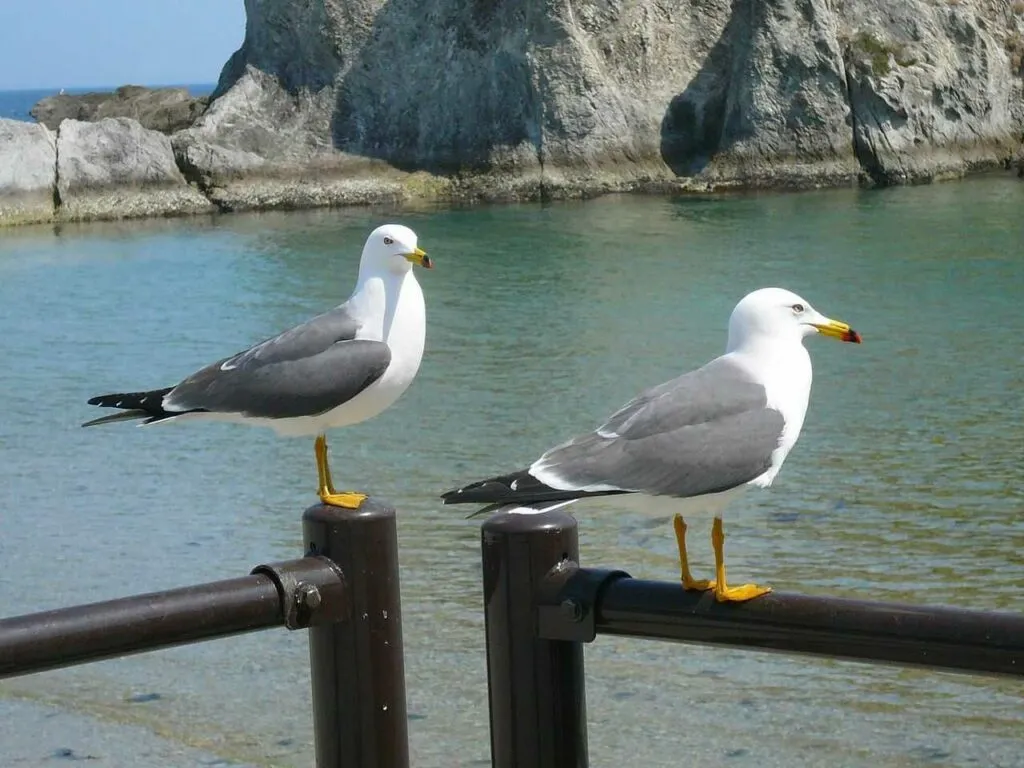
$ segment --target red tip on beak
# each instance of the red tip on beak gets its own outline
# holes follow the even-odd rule
[[[842,342],[847,342],[859,344],[862,343],[862,338],[860,334],[851,328],[850,330],[844,333],[841,338]]]

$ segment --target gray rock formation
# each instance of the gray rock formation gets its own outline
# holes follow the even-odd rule
[[[129,117],[138,121],[143,127],[165,133],[171,133],[189,127],[206,109],[208,97],[192,97],[186,88],[151,88],[127,85],[110,92],[95,92],[83,94],[61,94],[42,99],[29,111],[32,116],[52,130],[56,130],[63,119],[95,121],[108,117]]]
[[[210,110],[195,127],[172,137],[176,157],[187,178],[224,210],[308,207],[394,201],[406,198],[405,188],[414,188],[416,176],[398,171],[385,162],[335,151],[329,140],[331,104],[321,98],[331,92],[289,94],[275,79],[257,70],[249,70],[230,90],[212,104]]]
[[[856,150],[866,172],[878,183],[905,183],[961,175],[974,170],[994,168],[1015,153],[1024,138],[1024,71],[1013,54],[1024,25],[1024,6],[1007,2],[880,3],[875,0],[846,0],[847,17],[860,23],[855,33],[846,35],[844,42]]]
[[[107,118],[98,122],[62,121],[57,139],[57,187],[59,199],[59,217],[64,220],[110,219],[191,214],[215,210],[211,203],[196,189],[188,184],[176,165],[169,137],[142,127],[137,121],[127,118]]]
[[[245,0],[248,17],[244,43],[225,66],[209,107],[179,91],[121,89],[115,102],[78,101],[81,116],[98,117],[127,104],[151,126],[174,132],[170,140],[131,121],[62,122],[58,142],[59,217],[81,218],[263,208],[283,208],[428,199],[497,200],[582,196],[619,191],[916,183],[1011,165],[1024,156],[1024,11],[1021,0],[597,0],[525,3],[508,0]],[[37,213],[50,177],[27,169],[47,166],[40,132],[6,142],[36,147],[36,155],[0,148],[17,162],[0,170],[1,188],[34,190]],[[51,123],[62,115],[41,105],[34,114]]]
[[[533,4],[444,0],[428,4],[413,0],[247,0],[246,40],[224,69],[213,103],[192,129],[175,137],[177,155],[226,207],[344,202],[352,195],[489,197],[498,198],[585,195],[618,189],[803,186],[920,181],[997,167],[1019,147],[1024,126],[1019,45],[1024,22],[1009,0],[916,0],[896,5],[882,0],[648,0]],[[236,172],[229,157],[241,158],[246,170]]]
[[[54,216],[54,191],[56,168],[55,136],[44,126],[15,120],[0,119],[0,226],[16,224],[38,223],[51,221]]]
[[[686,84],[670,99],[660,127],[661,157],[678,177],[689,177],[716,186],[808,186],[846,184],[856,181],[860,170],[854,151],[841,44],[836,34],[841,24],[832,3],[825,0],[739,0],[715,3],[713,9],[693,7],[689,9],[696,36],[685,58],[693,64],[679,63]]]

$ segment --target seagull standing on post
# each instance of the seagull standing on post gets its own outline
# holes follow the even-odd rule
[[[848,342],[861,343],[861,336],[844,323],[823,316],[797,294],[778,288],[765,288],[750,293],[737,304],[730,317],[726,353],[698,369],[647,390],[623,406],[594,431],[576,437],[546,452],[527,468],[455,489],[441,496],[445,503],[476,503],[489,505],[476,514],[493,511],[532,514],[549,511],[581,500],[614,495],[623,503],[648,514],[673,516],[683,587],[688,590],[713,590],[718,601],[745,601],[769,592],[771,588],[749,584],[730,588],[726,583],[722,513],[728,502],[749,486],[769,487],[799,436],[807,408],[812,378],[811,360],[803,342],[806,337],[820,334]],[[685,541],[687,515],[713,513],[712,539],[716,579],[696,580],[690,572]]]
[[[314,435],[319,497],[324,504],[357,509],[366,495],[334,488],[327,457],[326,429],[367,421],[392,405],[406,390],[418,372],[425,344],[425,307],[422,291],[411,268],[415,265],[432,268],[432,260],[418,246],[416,233],[404,226],[391,224],[378,227],[368,237],[362,251],[356,287],[348,300],[336,308],[235,355],[208,365],[174,386],[148,391],[102,395],[88,400],[89,404],[120,409],[120,413],[86,422],[83,427],[123,420],[142,419],[141,425],[203,419],[269,426],[282,436]]]

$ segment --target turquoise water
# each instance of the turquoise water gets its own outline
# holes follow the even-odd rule
[[[770,283],[790,288],[864,334],[861,347],[812,339],[815,380],[805,431],[771,491],[746,497],[725,519],[730,576],[793,591],[1024,612],[1024,426],[1024,370],[1019,341],[1024,333],[1024,183],[999,178],[915,188],[680,200],[634,197],[548,205],[395,213],[370,209],[9,230],[0,234],[0,327],[5,362],[0,380],[0,614],[10,615],[243,574],[256,564],[299,554],[299,516],[313,498],[312,442],[222,423],[80,430],[93,393],[170,384],[199,367],[340,301],[350,289],[361,242],[372,225],[394,218],[415,227],[438,269],[419,273],[428,306],[427,353],[419,377],[403,400],[376,420],[333,434],[333,463],[340,480],[389,498],[399,509],[412,756],[416,766],[487,765],[488,747],[478,524],[435,497],[455,484],[514,467],[573,432],[589,428],[642,387],[659,382],[722,351],[727,313],[746,291]],[[591,763],[600,766],[701,764],[711,766],[1024,766],[1024,704],[1020,682],[602,637],[587,649]],[[233,761],[285,767],[311,764],[306,637],[282,630],[8,681],[0,692],[135,726]],[[619,512],[611,501],[580,512],[583,560],[650,578],[676,578],[671,527]],[[706,522],[693,526],[691,553],[698,576],[712,564]],[[0,721],[0,757],[5,738],[32,726],[15,711]]]

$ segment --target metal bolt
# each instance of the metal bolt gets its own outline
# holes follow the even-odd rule
[[[301,606],[313,610],[319,607],[322,601],[322,597],[318,588],[312,584],[301,582],[296,586],[296,602]]]
[[[565,599],[560,606],[560,610],[563,617],[574,622],[581,622],[585,614],[585,608],[581,603],[573,599]]]

